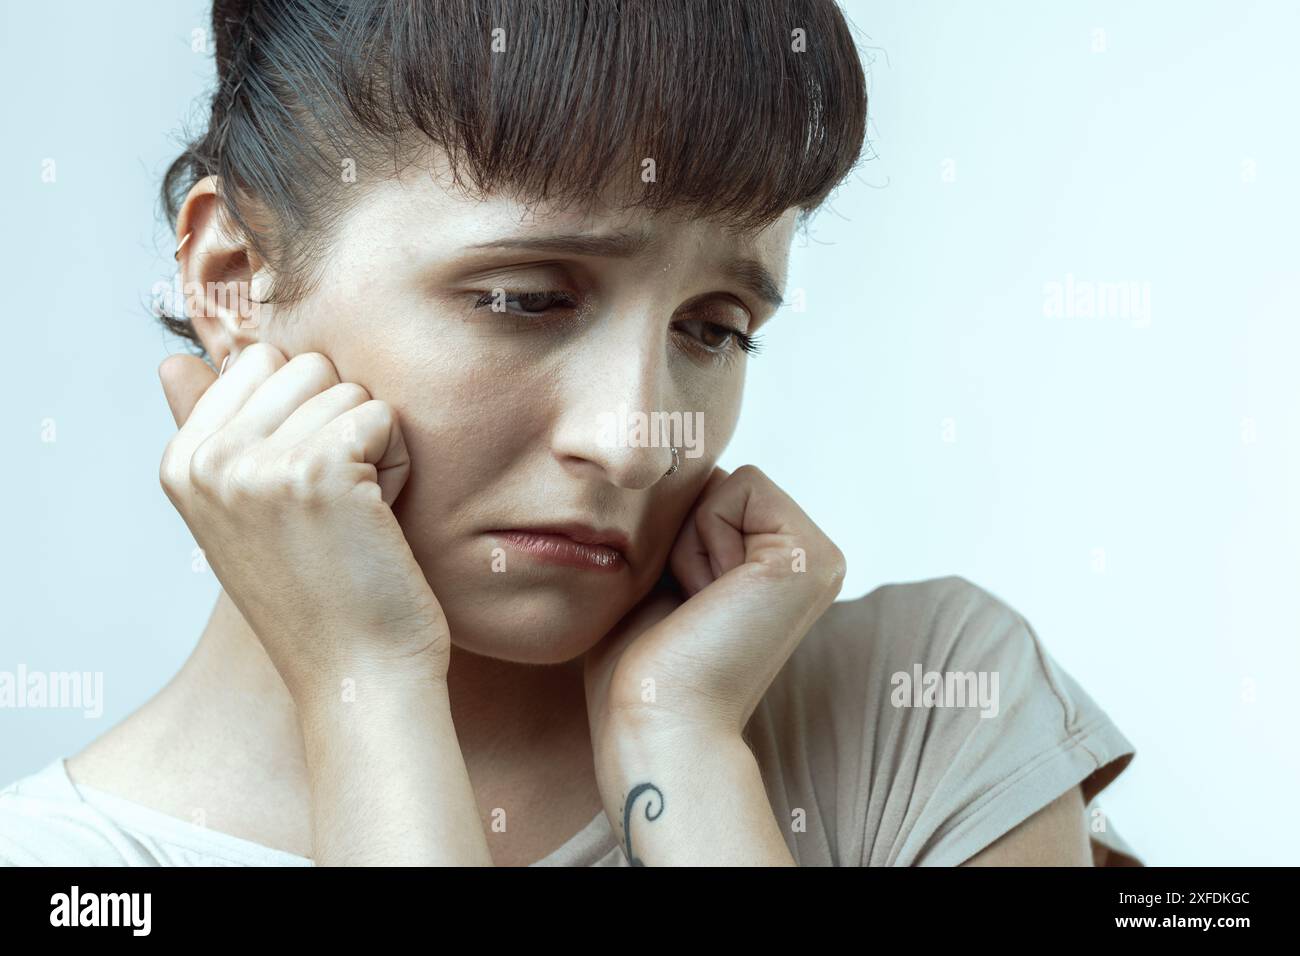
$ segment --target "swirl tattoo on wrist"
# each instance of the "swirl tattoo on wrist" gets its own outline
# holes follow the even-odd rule
[[[625,851],[631,866],[636,867],[644,866],[643,862],[633,853],[630,826],[632,808],[637,798],[647,791],[651,791],[658,796],[658,808],[652,815],[651,810],[653,803],[647,803],[645,812],[645,816],[648,821],[656,820],[662,813],[664,808],[664,800],[662,792],[654,784],[647,782],[635,786],[629,793],[625,802],[623,818],[623,827],[625,839]]]

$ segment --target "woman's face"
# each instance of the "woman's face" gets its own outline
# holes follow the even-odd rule
[[[357,382],[396,409],[412,462],[410,478],[395,506],[397,518],[449,620],[453,644],[475,653],[520,662],[557,664],[590,649],[657,581],[681,525],[733,432],[741,403],[746,357],[736,333],[752,335],[775,311],[784,282],[795,209],[761,232],[741,236],[706,221],[631,213],[533,212],[507,198],[476,201],[454,192],[427,171],[369,187],[340,226],[324,277],[314,293],[287,311],[262,311],[255,334],[291,355],[316,350],[332,358],[342,380]],[[573,524],[626,536],[616,555],[599,548],[583,567],[547,559],[555,540],[501,534]],[[673,456],[657,427],[638,433],[636,415],[681,413],[665,436],[680,448],[680,470],[666,478]]]

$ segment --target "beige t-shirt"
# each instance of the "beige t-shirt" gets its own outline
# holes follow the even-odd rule
[[[745,735],[758,760],[769,799],[795,860],[802,866],[942,866],[959,864],[1080,783],[1095,857],[1102,865],[1142,865],[1097,804],[1096,797],[1130,762],[1136,750],[1093,700],[1051,659],[1028,623],[1002,601],[958,576],[881,586],[859,600],[836,603],[797,648],[751,717]],[[0,863],[19,865],[206,865],[311,866],[312,860],[208,829],[95,789],[72,784],[61,757],[0,791]],[[534,866],[625,866],[629,865],[604,812]]]

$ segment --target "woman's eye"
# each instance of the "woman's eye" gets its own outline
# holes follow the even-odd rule
[[[682,329],[708,351],[721,354],[729,352],[734,346],[748,353],[756,352],[758,347],[756,337],[720,324],[703,320],[689,320],[678,324]]]
[[[725,348],[729,343],[733,334],[730,330],[718,325],[710,323],[704,323],[701,327],[702,333],[700,337],[701,341],[710,348]]]
[[[513,292],[498,288],[482,294],[475,304],[475,308],[487,308],[494,312],[533,315],[540,315],[554,308],[573,308],[576,304],[575,300],[567,293],[556,291],[534,292]]]

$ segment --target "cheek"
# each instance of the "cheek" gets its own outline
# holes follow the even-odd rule
[[[496,375],[473,355],[445,352],[416,361],[394,354],[361,385],[396,407],[412,462],[412,479],[419,478],[420,496],[445,508],[463,501],[473,488],[482,493],[519,454],[528,434],[528,422],[521,417],[528,409],[526,383],[518,377]]]
[[[373,395],[391,403],[397,412],[413,467],[396,510],[414,550],[436,567],[453,563],[448,548],[457,537],[499,515],[490,510],[514,504],[520,495],[511,485],[545,436],[547,403],[537,400],[545,381],[538,381],[539,371],[526,364],[514,368],[503,365],[503,349],[493,349],[479,337],[461,334],[453,322],[419,323],[403,329],[391,328],[346,351],[348,372]]]
[[[363,385],[373,397],[389,402],[398,411],[405,435],[409,428],[419,448],[409,449],[435,463],[440,459],[453,458],[462,463],[472,463],[488,446],[509,435],[500,426],[509,419],[512,407],[528,406],[521,398],[528,384],[520,369],[502,368],[500,361],[453,320],[422,309],[407,315],[396,309],[378,314],[356,301],[350,314],[345,306],[335,312],[353,316],[349,323],[332,322],[319,328],[320,349],[332,358],[342,378]],[[394,302],[397,296],[380,294],[369,299]]]
[[[692,479],[700,472],[704,472],[705,478],[731,441],[737,426],[743,394],[743,370],[730,375],[719,376],[710,383],[710,387],[694,389],[684,397],[684,407],[694,413],[694,420],[696,427],[695,448],[687,448],[689,458],[683,461],[683,466],[690,468]]]

